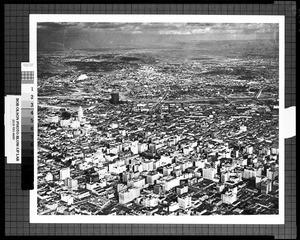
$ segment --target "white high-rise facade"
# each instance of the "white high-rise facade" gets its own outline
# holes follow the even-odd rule
[[[78,113],[78,120],[81,122],[83,119],[83,110],[81,106],[79,106]]]
[[[62,168],[60,171],[60,180],[63,180],[67,178],[70,178],[70,168],[68,167],[66,168]]]

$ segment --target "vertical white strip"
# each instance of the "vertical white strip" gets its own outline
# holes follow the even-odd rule
[[[30,41],[29,48],[29,62],[35,64],[37,60],[37,19],[35,15],[30,14],[29,17],[29,37]]]
[[[285,197],[285,147],[284,128],[288,123],[283,121],[284,116],[285,100],[285,16],[280,16],[279,25],[279,150],[280,148],[279,157],[279,209],[280,223],[284,224]]]
[[[29,53],[29,57],[30,63],[34,65],[33,66],[32,71],[34,71],[34,130],[33,134],[34,140],[34,175],[34,185],[33,183],[34,189],[30,191],[30,212],[29,221],[31,222],[35,219],[37,218],[37,161],[38,151],[37,140],[38,134],[37,111],[37,58],[37,19],[35,15],[30,14],[29,17],[29,36],[30,42]]]

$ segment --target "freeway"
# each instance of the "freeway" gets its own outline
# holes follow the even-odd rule
[[[260,99],[258,95],[254,96],[248,97],[232,97],[223,96],[209,97],[205,97],[189,99],[165,99],[163,95],[163,97],[149,99],[141,98],[132,98],[126,97],[126,101],[142,103],[147,103],[145,104],[151,103],[158,104],[187,104],[191,103],[208,104],[212,104],[210,103],[214,102],[217,104],[228,103],[232,104],[240,102],[253,101],[257,102],[258,101],[265,101],[272,100],[276,101],[277,100],[273,97],[267,97],[261,98]],[[91,97],[91,95],[80,95],[82,96],[77,96],[73,98],[71,97],[73,96],[38,96],[39,99],[61,99],[77,100],[82,99],[86,97]],[[52,105],[40,104],[38,105],[42,107],[62,108],[64,107],[61,107]],[[111,99],[107,98],[99,98],[99,100],[105,101],[109,101]]]
[[[185,100],[180,99],[176,100],[163,100],[163,103],[166,104],[171,104],[192,103],[202,103],[204,102],[217,101],[223,100],[219,98],[210,97],[212,98],[205,98],[187,99],[183,99]],[[240,98],[235,97],[237,98],[225,98],[231,102],[235,102],[251,100],[256,100],[252,97],[238,97]],[[159,99],[131,99],[131,101],[136,101],[146,103],[155,103],[159,101]],[[273,98],[261,98],[259,99],[263,101],[266,100],[276,100]],[[225,99],[224,102],[226,102]]]

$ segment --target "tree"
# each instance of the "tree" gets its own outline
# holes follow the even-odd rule
[[[67,120],[71,118],[71,113],[70,113],[66,111],[65,111],[63,112],[62,112],[61,116],[63,120]]]

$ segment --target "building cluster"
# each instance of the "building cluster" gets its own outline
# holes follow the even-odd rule
[[[246,66],[243,70],[256,66],[260,71],[264,71],[265,60],[247,60],[238,62],[234,60],[223,61],[211,59],[203,61],[191,61],[183,63],[167,63],[161,60],[152,65],[143,64],[134,72],[130,67],[100,73],[88,72],[85,77],[71,80],[66,77],[51,76],[40,87],[41,96],[38,100],[38,214],[45,215],[198,215],[278,214],[279,151],[278,146],[278,109],[276,108],[278,93],[266,92],[264,96],[275,99],[267,103],[251,101],[226,103],[218,92],[223,91],[225,95],[234,94],[238,97],[252,95],[252,92],[238,92],[247,84],[258,90],[262,82],[269,85],[270,90],[279,88],[275,69],[268,79],[242,79],[237,75],[232,74],[236,67]],[[58,96],[52,96],[57,86],[66,93]],[[167,88],[169,96],[166,100],[160,101]],[[214,98],[206,102],[207,97]]]
[[[127,214],[131,215],[150,214],[169,215],[196,214],[224,214],[223,212],[241,214],[253,211],[255,214],[276,213],[276,206],[278,199],[278,148],[272,146],[274,138],[261,135],[259,140],[247,137],[262,133],[247,130],[256,126],[258,119],[236,118],[230,114],[222,116],[208,111],[209,106],[200,108],[206,115],[181,115],[179,111],[161,113],[154,116],[162,118],[159,125],[151,125],[152,121],[141,124],[142,118],[140,110],[133,111],[131,116],[112,121],[104,116],[98,125],[93,123],[93,109],[86,108],[86,114],[80,105],[69,119],[62,119],[62,110],[54,111],[48,108],[43,116],[49,115],[40,121],[38,179],[39,188],[38,193],[40,214]],[[268,203],[259,199],[266,195],[273,200]],[[121,105],[107,102],[115,109]],[[217,129],[218,124],[222,126],[222,130]],[[228,124],[228,133],[224,131]],[[131,122],[131,126],[123,127]],[[64,211],[59,211],[63,205]],[[102,130],[98,130],[101,123]],[[260,121],[259,126],[264,127]],[[246,203],[245,208],[240,207]],[[249,197],[244,199],[244,195]]]

